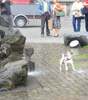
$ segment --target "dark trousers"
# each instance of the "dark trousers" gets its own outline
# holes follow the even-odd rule
[[[86,14],[85,15],[85,28],[88,33],[88,13]]]
[[[49,14],[47,11],[46,13],[42,14],[41,19],[41,34],[44,35],[44,30],[46,24],[46,34],[49,35],[50,35],[50,31],[48,26]]]
[[[72,21],[74,32],[79,32],[80,31],[81,23],[81,18],[77,17],[74,17],[73,15],[73,21]]]

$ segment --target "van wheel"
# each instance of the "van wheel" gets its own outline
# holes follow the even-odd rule
[[[21,16],[17,17],[16,18],[14,21],[15,25],[18,27],[24,27],[26,25],[27,21],[25,17]]]

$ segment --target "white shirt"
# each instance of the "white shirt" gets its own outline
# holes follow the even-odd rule
[[[74,2],[72,6],[71,12],[73,16],[74,14],[75,16],[75,12],[78,11],[81,13],[81,9],[83,8],[83,3],[81,2]]]
[[[47,2],[43,1],[44,11],[45,12],[49,11],[48,10],[48,6]]]

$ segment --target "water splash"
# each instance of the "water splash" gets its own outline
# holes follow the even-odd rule
[[[81,70],[77,70],[76,72],[81,74],[86,72],[87,71]]]
[[[28,72],[28,76],[38,76],[44,73],[41,71],[30,71],[32,72]]]
[[[88,70],[78,69],[80,70],[75,70],[74,73],[81,74],[83,74],[88,73]]]

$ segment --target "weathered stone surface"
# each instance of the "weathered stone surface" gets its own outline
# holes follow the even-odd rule
[[[28,61],[28,68],[30,72],[35,70],[35,63],[31,61]]]
[[[3,26],[8,27],[9,25],[9,24],[1,15],[0,18],[0,25]]]
[[[18,60],[20,61],[10,62],[8,63],[4,66],[5,67],[0,70],[0,88],[4,88],[11,89],[13,87],[15,87],[19,85],[24,85],[26,82],[27,78],[27,74],[28,70],[27,63],[25,60]]]
[[[7,57],[11,54],[11,46],[8,44],[5,43],[1,45],[0,50],[0,58],[1,60]]]
[[[4,38],[5,34],[5,32],[1,30],[0,31],[0,37],[3,38]]]
[[[13,35],[9,35],[5,36],[5,39],[4,37],[3,42],[10,44],[11,46],[12,51],[14,51],[18,52],[23,53],[23,51],[25,43],[26,38],[22,35],[21,34],[18,30],[17,30],[15,34]]]
[[[0,50],[1,48],[0,53],[0,91],[3,91],[14,88],[21,85],[25,85],[27,80],[28,69],[29,67],[29,71],[33,71],[35,69],[35,65],[34,62],[32,62],[30,58],[31,58],[32,54],[34,53],[34,49],[30,47],[30,46],[24,49],[25,45],[25,37],[21,35],[19,31],[15,31],[17,32],[13,35],[9,35],[5,36],[1,43]],[[24,55],[23,53],[24,51]]]
[[[29,46],[30,47],[25,47],[24,50],[24,56],[26,60],[28,63],[28,67],[29,71],[34,71],[35,69],[35,63],[31,61],[31,56],[33,55],[34,51],[34,49],[33,48]]]
[[[10,28],[8,24],[7,26],[7,22],[2,18],[1,20],[0,18],[0,91],[6,91],[6,90],[14,88],[21,85],[25,85],[27,80],[28,68],[29,66],[31,69],[32,70],[31,66],[35,64],[33,63],[32,65],[30,62],[30,58],[34,52],[34,49],[30,47],[30,48],[27,49],[27,47],[24,51],[25,44],[25,42],[26,38],[21,34],[19,30],[15,30],[11,29],[11,26]],[[28,60],[25,58],[28,57]],[[4,22],[2,25],[2,21]],[[25,54],[23,55],[23,53],[23,51]],[[24,56],[24,55],[28,55],[26,56]]]
[[[5,34],[5,32],[1,30],[0,31],[0,47],[2,43],[2,39],[4,38]]]
[[[24,49],[24,53],[26,57],[27,59],[27,57],[30,58],[34,52],[34,49],[30,47],[31,48],[27,47],[25,48]]]
[[[9,35],[1,34],[0,54],[0,91],[11,89],[19,85],[22,85],[26,83],[27,77],[27,70],[28,72],[27,68],[28,69],[27,67],[28,65],[26,61],[24,60],[22,60],[22,56],[24,55],[22,55],[25,43],[25,39],[27,39],[23,36],[21,34],[19,31],[15,31],[15,34],[11,35]]]

